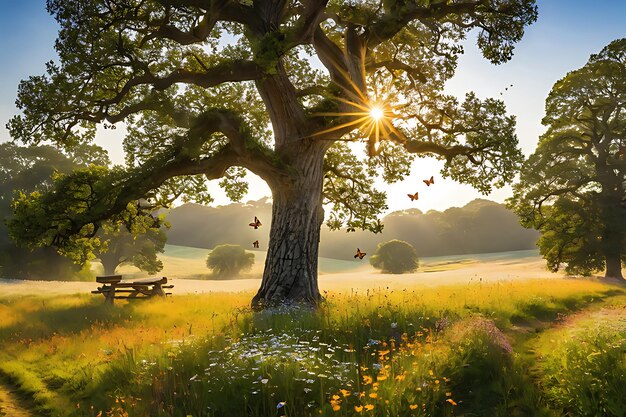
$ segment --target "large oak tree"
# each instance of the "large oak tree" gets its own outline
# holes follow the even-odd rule
[[[522,158],[514,131],[515,119],[506,115],[503,102],[491,99],[481,100],[471,93],[462,102],[442,92],[445,82],[454,74],[463,39],[472,31],[485,58],[498,65],[512,58],[514,45],[537,16],[534,0],[387,0],[383,1],[271,0],[50,0],[47,7],[62,27],[56,44],[58,63],[49,63],[46,75],[31,77],[20,84],[17,103],[24,113],[8,123],[13,137],[35,144],[48,139],[66,148],[92,139],[98,123],[109,127],[123,121],[130,132],[123,141],[129,167],[105,173],[80,172],[59,182],[56,193],[16,202],[16,215],[23,221],[13,234],[38,243],[62,245],[76,234],[92,235],[102,219],[123,211],[129,203],[143,197],[153,204],[145,211],[179,198],[203,202],[210,201],[205,179],[220,179],[230,198],[239,199],[247,190],[243,177],[247,169],[265,180],[272,191],[273,207],[269,248],[262,285],[252,303],[260,305],[290,300],[318,301],[317,270],[318,245],[325,204],[331,209],[328,226],[382,230],[377,216],[385,207],[385,195],[371,186],[376,175],[391,183],[407,175],[413,155],[431,155],[445,160],[443,175],[472,185],[484,192],[511,180]],[[61,197],[65,188],[86,190],[79,209],[68,207]],[[52,226],[27,224],[30,210],[45,210]],[[359,157],[358,147],[345,142],[362,140],[369,158]]]
[[[550,270],[558,270],[561,264],[566,264],[566,272],[585,274],[604,269],[606,277],[622,278],[621,265],[626,262],[626,39],[619,39],[609,44],[598,54],[592,55],[585,66],[569,73],[555,84],[546,101],[546,115],[543,122],[547,129],[540,139],[537,149],[524,165],[519,183],[515,185],[514,196],[508,203],[520,216],[524,226],[536,228],[541,234],[538,244]]]

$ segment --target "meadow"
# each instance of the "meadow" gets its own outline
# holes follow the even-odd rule
[[[554,278],[541,280],[471,281],[461,284],[425,287],[326,290],[324,303],[316,310],[295,306],[260,312],[248,310],[252,291],[177,295],[170,298],[105,306],[101,298],[85,294],[0,296],[0,371],[3,386],[18,390],[22,409],[36,416],[315,416],[618,416],[626,415],[626,292],[623,287],[579,279]]]

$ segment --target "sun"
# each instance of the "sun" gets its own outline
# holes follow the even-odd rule
[[[346,74],[346,80],[350,87],[343,87],[343,93],[332,98],[338,105],[337,112],[323,112],[314,114],[322,117],[328,116],[340,118],[330,127],[311,134],[325,140],[342,140],[351,141],[358,140],[353,136],[348,139],[340,138],[345,134],[355,129],[359,129],[361,138],[367,142],[367,150],[370,157],[377,155],[382,149],[380,141],[385,140],[390,140],[397,143],[404,143],[406,139],[405,135],[393,125],[397,116],[394,96],[390,93],[391,87],[380,90],[376,87],[372,96],[361,87],[357,86]]]
[[[378,154],[380,150],[380,141],[383,139],[391,139],[396,141],[404,136],[394,127],[392,122],[395,116],[392,105],[378,98],[373,100],[364,97],[356,101],[339,98],[334,98],[338,101],[352,108],[353,109],[345,112],[317,113],[318,116],[343,116],[353,119],[346,122],[315,133],[315,136],[326,134],[349,128],[358,128],[367,139],[368,145],[368,152],[371,157]]]
[[[370,110],[370,117],[376,122],[380,121],[385,115],[383,109],[377,105],[374,105]]]

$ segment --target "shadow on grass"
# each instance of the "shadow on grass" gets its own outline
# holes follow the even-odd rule
[[[132,304],[117,305],[112,307],[105,304],[101,298],[86,300],[83,304],[70,303],[62,303],[67,296],[56,298],[43,299],[35,297],[27,297],[16,300],[0,301],[0,305],[18,304],[20,315],[12,325],[0,329],[0,340],[7,341],[14,339],[27,339],[36,340],[48,338],[55,334],[65,335],[72,334],[77,334],[84,330],[88,329],[94,324],[103,325],[112,324],[119,324],[131,319],[134,309]]]
[[[515,325],[526,325],[531,324],[536,320],[544,322],[551,322],[559,319],[561,315],[580,310],[588,306],[602,302],[609,298],[621,295],[625,295],[626,291],[621,289],[608,289],[592,295],[588,294],[572,296],[557,300],[552,300],[540,297],[534,297],[520,307],[520,312],[511,316],[510,322]]]

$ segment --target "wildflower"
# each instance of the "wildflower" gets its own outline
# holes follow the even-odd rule
[[[397,375],[395,378],[395,380],[399,382],[403,381],[406,377],[406,375],[404,374],[400,374],[402,375]]]
[[[451,397],[452,393],[451,392],[447,392],[444,394],[448,397]]]
[[[276,407],[278,409],[279,409],[283,408],[286,404],[286,403],[284,400],[283,402],[279,402]]]
[[[362,412],[364,407],[361,405],[357,406],[354,407],[354,408],[356,412]]]
[[[340,391],[344,397],[346,397],[350,395],[352,393],[349,391],[344,389],[340,389]]]
[[[438,384],[436,385],[440,384],[440,382],[438,379],[434,381],[436,383],[434,384]]]
[[[368,385],[372,383],[373,381],[372,377],[368,376],[369,375],[364,375],[363,377],[363,381],[364,385]]]
[[[451,405],[456,406],[457,404],[453,399],[449,398],[446,401],[451,404]]]
[[[369,396],[371,398],[375,398],[379,395],[376,393],[370,393]]]
[[[418,405],[414,404],[410,404],[412,405],[409,405],[409,408],[412,410],[414,410],[418,408]]]
[[[392,322],[391,324],[391,328],[393,329],[397,328],[398,324],[397,322]]]
[[[267,384],[269,381],[269,379],[261,379],[261,383],[263,384]]]
[[[332,396],[333,401],[334,400],[338,400],[340,398],[339,396],[335,394],[335,395]]]
[[[428,372],[430,376],[434,376],[434,372],[431,370],[428,371]]]
[[[374,409],[374,405],[370,404],[366,404],[368,405],[365,405],[365,409],[368,411],[372,411],[370,410]]]

